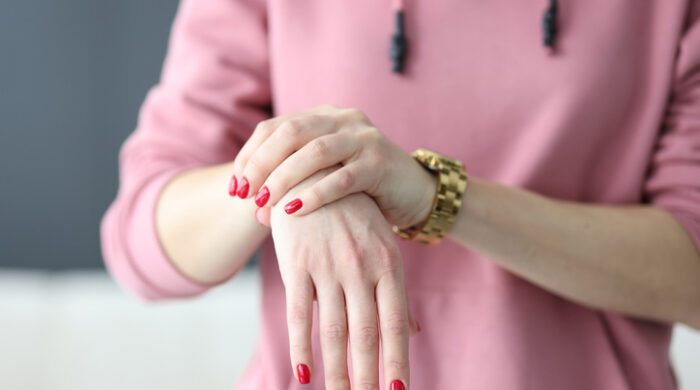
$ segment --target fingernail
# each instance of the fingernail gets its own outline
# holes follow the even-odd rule
[[[297,373],[299,382],[302,384],[308,384],[310,381],[310,372],[308,366],[304,364],[298,364],[296,368],[297,368]]]
[[[243,177],[240,183],[240,186],[237,193],[238,196],[243,199],[247,197],[249,189],[249,184],[247,178]]]
[[[401,380],[395,380],[391,382],[390,386],[390,390],[405,390],[405,387]]]
[[[231,180],[229,184],[228,192],[230,196],[235,197],[237,193],[237,180],[235,175],[234,175]]]
[[[270,195],[269,190],[267,186],[265,186],[260,189],[255,198],[255,202],[258,207],[262,207],[266,204],[269,199]]]
[[[296,198],[288,203],[284,206],[284,210],[287,214],[291,214],[299,210],[303,205],[302,201],[298,198]]]

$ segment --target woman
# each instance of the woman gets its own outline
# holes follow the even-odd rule
[[[102,223],[105,260],[115,277],[146,300],[196,295],[232,277],[261,243],[262,315],[258,350],[238,387],[242,389],[348,388],[351,378],[355,388],[426,389],[676,389],[668,355],[672,322],[700,327],[700,38],[700,1],[639,2],[631,1],[413,1],[393,4],[387,1],[184,0],[176,20],[162,80],[150,93],[141,112],[138,129],[121,150],[121,190]],[[448,238],[429,246],[412,240],[395,241],[390,224],[413,236],[429,217],[441,224],[437,230]],[[421,148],[445,154],[440,174],[423,168],[432,164],[411,158],[410,151]],[[452,175],[449,194],[435,184]],[[439,241],[436,232],[414,236]],[[436,209],[436,195],[449,208]],[[390,59],[386,53],[389,39],[393,45]]]

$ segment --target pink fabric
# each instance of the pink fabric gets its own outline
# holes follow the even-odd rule
[[[424,146],[464,161],[471,175],[573,201],[612,204],[649,203],[672,212],[700,247],[700,1],[639,2],[632,0],[560,1],[557,53],[548,56],[541,44],[541,18],[547,2],[517,2],[411,1],[406,3],[406,25],[410,48],[404,76],[392,75],[387,50],[394,23],[391,1],[184,0],[175,23],[163,77],[145,101],[137,130],[121,150],[121,191],[102,222],[102,237],[106,263],[117,280],[144,298],[155,299],[194,295],[208,288],[187,280],[171,264],[160,247],[153,225],[154,204],[164,183],[183,170],[232,160],[258,121],[270,116],[270,105],[276,115],[327,103],[363,109],[379,128],[408,151]],[[402,242],[408,293],[413,313],[424,331],[411,339],[412,388],[419,389],[476,388],[483,389],[675,389],[668,353],[671,326],[581,307],[518,278],[468,250],[448,241],[434,248]],[[289,364],[283,288],[270,241],[262,249],[261,266],[263,285],[261,333],[258,349],[238,387],[242,389],[298,389]],[[314,328],[314,381],[304,389],[323,389],[318,329]]]

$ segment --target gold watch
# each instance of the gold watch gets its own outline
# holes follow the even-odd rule
[[[392,227],[394,231],[401,239],[416,241],[425,244],[435,244],[439,243],[452,226],[462,203],[462,198],[467,186],[468,178],[462,163],[438,153],[423,149],[417,149],[412,155],[420,164],[432,173],[437,175],[437,184],[436,193],[429,216],[425,221],[409,228],[400,229],[396,226]]]

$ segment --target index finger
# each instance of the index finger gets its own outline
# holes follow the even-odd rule
[[[267,138],[273,133],[277,126],[277,123],[281,121],[283,117],[275,117],[259,122],[256,126],[252,134],[239,151],[234,160],[233,168],[235,174],[240,175],[247,162],[250,157]]]

